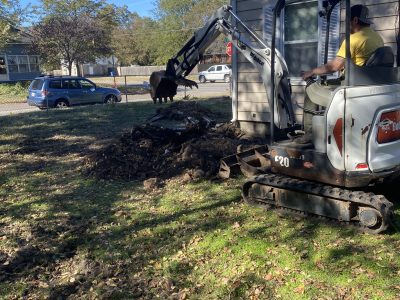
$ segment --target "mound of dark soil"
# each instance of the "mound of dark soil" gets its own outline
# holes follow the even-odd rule
[[[104,179],[142,180],[155,177],[165,179],[181,175],[195,179],[204,177],[209,178],[217,174],[219,167],[219,162],[222,157],[235,153],[238,145],[250,143],[243,138],[243,133],[232,124],[228,123],[217,126],[213,126],[212,112],[197,103],[193,102],[177,102],[164,109],[159,110],[155,116],[149,119],[149,123],[134,128],[112,144],[91,156],[86,160],[86,173]],[[160,125],[154,125],[161,120],[174,120],[172,128],[166,128]]]
[[[153,177],[164,178],[170,178],[192,170],[194,177],[211,177],[217,173],[219,166],[219,160],[223,157],[236,152],[236,148],[240,143],[239,139],[226,136],[221,132],[215,130],[205,131],[199,127],[193,126],[182,132],[177,132],[173,130],[150,125],[143,125],[134,128],[130,133],[125,133],[120,139],[89,158],[86,169],[88,173],[102,179],[145,179]]]

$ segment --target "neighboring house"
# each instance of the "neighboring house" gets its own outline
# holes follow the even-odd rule
[[[210,46],[202,56],[200,61],[198,65],[198,72],[207,70],[210,66],[217,64],[231,64],[231,57],[226,54],[226,45],[228,41],[229,40],[220,38],[212,44]]]
[[[118,66],[118,59],[114,56],[106,58],[99,58],[93,63],[79,64],[80,72],[80,76],[108,76],[114,69],[114,73],[116,73],[116,69]],[[77,76],[78,72],[76,64],[75,63],[72,68],[72,74],[70,75]],[[69,75],[68,70],[63,63],[62,66],[62,75]]]
[[[307,1],[287,1],[278,24],[277,47],[284,57],[288,65],[293,89],[293,101],[302,104],[304,99],[305,82],[301,80],[300,74],[301,70],[308,70],[323,63],[325,34],[326,24],[325,19],[318,16],[318,12],[322,9],[322,0],[309,0]],[[265,134],[269,128],[266,124],[269,120],[269,108],[264,87],[256,69],[239,53],[234,48],[232,60],[233,93],[234,119],[239,121],[242,129],[259,134]],[[370,16],[374,23],[373,27],[383,37],[385,44],[391,46],[396,55],[397,51],[396,42],[396,31],[399,27],[399,15],[398,1],[386,0],[354,0],[351,5],[362,4],[369,6]],[[233,10],[243,21],[258,32],[267,41],[271,41],[272,10],[277,0],[232,0]],[[345,12],[339,8],[332,14],[331,37],[329,48],[329,58],[334,58],[345,32],[344,25]],[[296,109],[297,122],[302,123],[302,110]],[[246,122],[243,120],[251,120],[257,123]]]
[[[197,66],[199,72],[207,70],[210,66],[218,64],[231,64],[231,57],[224,53],[215,53],[211,54],[204,54],[201,60]]]
[[[30,50],[30,36],[26,32],[18,31],[17,37],[12,41],[9,42],[5,47],[0,49],[0,82],[17,81],[30,80],[40,75],[40,64],[39,55],[32,54]]]

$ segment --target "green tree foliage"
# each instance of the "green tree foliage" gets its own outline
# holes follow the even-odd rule
[[[122,65],[129,65],[133,64],[142,65],[148,65],[154,63],[154,54],[152,42],[152,38],[157,30],[157,22],[150,18],[142,18],[135,14],[131,14],[129,22],[125,24],[126,25],[115,29],[113,33],[113,43],[114,53]]]
[[[227,4],[227,0],[201,0],[197,1],[191,0],[156,0],[155,19],[142,18],[137,15],[131,15],[128,26],[120,28],[114,32],[114,36],[113,43],[116,55],[122,63],[126,65],[133,64],[145,65],[150,64],[164,65],[171,57],[175,56],[177,52],[199,27],[203,26],[207,19],[222,5]]]
[[[113,29],[123,25],[128,15],[128,11],[126,7],[119,7],[109,4],[104,0],[42,0],[42,10],[44,13],[39,23],[33,27],[33,47],[40,53],[45,64],[52,65],[62,62],[68,68],[70,75],[73,64],[92,62],[97,58],[107,56],[112,54],[112,33]]]
[[[17,31],[15,29],[20,23],[25,12],[20,6],[18,0],[0,0],[0,48],[3,48],[7,42],[14,38]]]
[[[193,34],[196,29],[204,25],[208,18],[220,7],[229,1],[223,0],[202,0],[198,1],[190,0],[157,0],[157,17],[159,18],[161,33],[160,31],[159,38],[154,42],[157,46],[156,51],[156,59],[155,63],[160,64],[165,64],[167,60],[176,54],[176,53]]]
[[[105,43],[107,36],[99,23],[96,19],[78,17],[76,18],[68,16],[68,17],[59,18],[55,16],[47,18],[38,25],[34,27],[33,45],[38,51],[47,63],[47,64],[54,65],[62,63],[68,68],[70,76],[72,67],[74,63],[81,63],[95,60],[96,57],[103,56],[111,54],[111,48]]]

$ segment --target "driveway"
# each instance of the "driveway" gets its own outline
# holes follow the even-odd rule
[[[193,88],[195,89],[186,88],[186,92],[184,87],[178,87],[178,93],[175,99],[182,99],[186,95],[189,99],[196,98],[222,97],[231,95],[230,88],[230,83],[205,83],[203,84],[199,84],[199,89]],[[39,109],[35,107],[30,106],[26,103],[11,103],[9,104],[4,104],[0,105],[0,116],[30,112],[35,111],[39,111]],[[152,101],[149,94],[143,95],[128,95],[128,102]],[[124,94],[122,98],[122,103],[126,103],[126,98]],[[144,85],[137,85],[138,88]]]

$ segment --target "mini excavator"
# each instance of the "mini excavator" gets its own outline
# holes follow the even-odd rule
[[[221,6],[200,30],[196,31],[175,57],[169,60],[165,71],[153,73],[150,81],[153,100],[175,97],[178,85],[196,86],[196,83],[185,78],[199,62],[207,47],[221,34],[225,35],[242,55],[258,69],[264,85],[270,110],[269,142],[262,146],[224,158],[221,162],[220,177],[229,177],[237,168],[249,177],[242,187],[242,195],[246,202],[254,205],[277,209],[306,216],[326,219],[357,227],[363,231],[376,234],[387,230],[390,226],[394,211],[393,204],[383,196],[368,192],[370,187],[385,180],[396,180],[400,174],[400,85],[399,68],[394,66],[394,54],[390,47],[379,48],[362,68],[354,65],[350,57],[350,0],[345,0],[347,54],[345,70],[345,79],[340,85],[327,87],[319,81],[311,80],[307,81],[306,94],[317,110],[304,109],[304,114],[308,116],[311,134],[309,139],[304,139],[295,120],[288,69],[285,60],[276,47],[277,22],[285,5],[285,0],[274,0],[272,41],[265,41],[236,15],[230,6]],[[334,8],[339,4],[340,0],[325,0],[323,6],[327,24]],[[329,29],[327,31],[326,46],[329,41]],[[325,61],[327,58],[327,49],[325,49]]]

